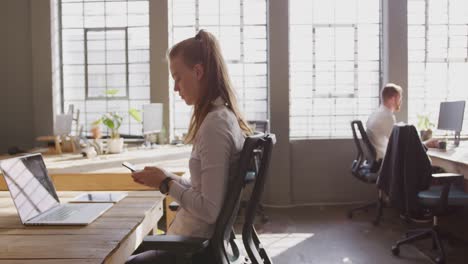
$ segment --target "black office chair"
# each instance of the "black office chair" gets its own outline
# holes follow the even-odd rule
[[[366,132],[360,120],[355,120],[351,122],[351,126],[353,137],[357,150],[357,155],[355,159],[352,163],[351,170],[352,175],[361,181],[366,183],[375,185],[378,177],[378,172],[380,168],[381,160],[376,160],[376,150],[369,140]],[[348,211],[347,214],[348,218],[352,218],[354,212],[362,210],[366,211],[370,208],[375,207],[378,209],[376,218],[373,222],[375,226],[379,223],[382,213],[383,204],[380,191],[379,193],[377,201],[371,202]]]
[[[255,217],[258,210],[257,210],[260,205],[260,201],[264,190],[264,186],[269,173],[268,173],[272,150],[276,140],[275,135],[271,134],[264,138],[261,146],[254,151],[255,155],[254,162],[251,166],[248,179],[249,183],[255,181],[254,187],[250,195],[247,206],[242,233],[243,243],[252,264],[271,264],[272,261],[259,239],[254,224]]]
[[[438,217],[452,212],[455,207],[468,206],[468,196],[457,184],[462,183],[463,175],[452,173],[443,173],[431,174],[431,163],[420,140],[417,132],[414,126],[395,126],[391,135],[377,184],[388,196],[393,207],[400,210],[401,214],[407,222],[415,222],[414,219],[432,219],[432,227],[423,229],[409,230],[406,234],[406,238],[398,241],[392,248],[393,255],[399,255],[401,245],[431,237],[433,249],[440,252],[435,259],[435,263],[445,263],[446,258],[444,249],[440,237],[440,231],[438,225]],[[442,185],[436,186],[430,186],[435,179]]]
[[[256,208],[260,200],[268,170],[272,147],[274,143],[275,139],[274,135],[270,135],[258,134],[253,136],[247,137],[243,147],[238,165],[231,169],[229,172],[236,176],[231,178],[229,185],[229,190],[226,195],[222,208],[215,225],[215,230],[213,235],[210,239],[169,235],[163,236],[147,236],[137,251],[137,253],[144,251],[153,249],[170,251],[182,255],[177,259],[177,263],[212,263],[220,264],[243,263],[246,261],[240,254],[238,247],[235,241],[235,234],[233,230],[233,224],[237,215],[242,191],[247,184],[255,183],[254,188],[255,191],[249,200],[247,212],[243,228],[243,240],[246,245],[246,249],[253,263],[264,263],[269,264],[271,261],[258,239],[253,223]]]
[[[247,120],[248,125],[254,130],[254,134],[266,134],[270,132],[269,121],[270,120]],[[260,216],[262,223],[264,223],[268,222],[269,218],[266,214],[263,206],[260,202],[257,207],[256,214],[256,215]],[[241,213],[243,209],[247,207],[247,203],[249,201],[245,199],[245,197],[249,197],[251,195],[250,193],[253,189],[249,189],[244,192],[243,196],[241,203]]]

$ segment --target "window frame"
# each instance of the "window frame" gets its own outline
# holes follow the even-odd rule
[[[85,101],[100,100],[130,100],[129,93],[129,72],[128,49],[128,27],[108,27],[106,28],[84,28],[84,63],[85,69],[84,73],[85,81]],[[125,67],[125,86],[126,96],[89,96],[89,82],[88,77],[89,79],[88,70],[89,66],[94,64],[88,64],[88,32],[104,32],[105,35],[109,31],[125,31],[125,63],[124,61]],[[108,63],[104,63],[105,67],[107,68]]]
[[[152,72],[151,65],[151,23],[150,19],[151,9],[151,0],[119,0],[110,2],[121,2],[127,4],[127,21],[129,14],[140,15],[144,13],[130,13],[128,3],[146,2],[148,5],[148,9],[144,14],[148,16],[148,22],[144,25],[133,25],[120,26],[98,27],[85,27],[84,21],[82,27],[64,28],[70,30],[83,30],[83,49],[84,83],[83,87],[84,91],[84,98],[71,101],[82,101],[85,106],[87,102],[98,101],[103,101],[107,102],[116,101],[126,101],[130,110],[132,109],[131,105],[136,102],[143,102],[152,103],[152,89],[153,85],[151,79]],[[125,82],[125,86],[126,96],[89,96],[88,77],[88,71],[87,32],[99,30],[109,31],[116,30],[125,30],[125,64]],[[56,5],[56,13],[50,16],[57,16],[57,26],[51,26],[51,30],[57,30],[58,42],[56,50],[52,56],[58,56],[59,86],[57,90],[60,100],[54,107],[55,113],[64,113],[66,100],[65,98],[64,69],[68,64],[64,64],[63,54],[63,11],[62,4],[79,3],[83,4],[83,10],[81,16],[85,17],[85,4],[89,2],[86,0],[51,0],[51,4]],[[147,61],[130,62],[129,55],[130,52],[129,47],[129,30],[135,28],[148,28],[148,45],[144,50],[148,50],[148,56]],[[147,85],[149,94],[148,98],[130,98],[130,87],[131,64],[148,64],[148,76],[149,84]],[[119,110],[119,112],[124,118],[121,128],[121,135],[133,137],[143,137],[139,133],[135,134],[134,127],[142,125],[132,119],[126,110]],[[88,128],[87,116],[86,105],[85,108],[80,110],[80,125],[84,128]],[[96,0],[91,2],[107,4],[109,0]],[[128,127],[129,131],[123,131],[123,127]],[[108,110],[101,113],[104,114],[112,110]],[[84,130],[84,135],[90,132]],[[80,131],[77,127],[75,131]],[[103,16],[107,17],[106,12]]]
[[[386,10],[384,3],[385,0],[377,0],[379,3],[379,21],[378,25],[379,29],[378,36],[379,47],[378,56],[378,84],[375,88],[377,91],[377,97],[375,97],[380,105],[380,90],[384,82],[385,73],[384,70],[384,48],[386,43],[384,43],[384,24],[385,26],[384,14]],[[312,140],[327,140],[352,139],[352,135],[350,132],[348,136],[340,135],[333,135],[334,131],[330,130],[328,136],[318,135],[312,135],[309,131],[306,135],[292,136],[291,129],[291,118],[293,117],[291,113],[291,103],[292,99],[291,92],[292,87],[291,82],[291,57],[288,51],[288,56],[289,60],[288,69],[289,78],[288,82],[289,86],[289,100],[288,104],[289,112],[288,141]],[[328,93],[316,94],[314,91],[312,99],[319,98],[340,99],[351,98],[360,99],[357,95],[359,90],[354,89],[354,93],[341,94],[337,93]],[[359,28],[356,23],[339,23],[333,24],[313,23],[311,24],[306,24],[312,27],[314,31],[313,36],[315,36],[315,29],[318,27],[354,27],[355,41],[360,42],[357,36]],[[356,65],[357,59],[357,51],[359,48],[355,42],[354,51],[355,53],[353,63],[355,63],[353,72],[356,76],[359,70]],[[315,52],[314,50],[312,75],[315,76],[316,71],[315,62]],[[291,22],[290,20],[291,12],[289,11],[288,31],[291,32]],[[354,80],[355,88],[360,86],[355,82],[359,79],[355,77]],[[331,115],[327,117],[335,117],[340,115],[335,112]],[[356,113],[350,122],[360,115]],[[288,37],[288,41],[291,42],[291,37],[289,33]],[[315,84],[312,84],[312,90],[315,90]],[[306,117],[310,118],[314,115],[306,115]],[[313,83],[316,81],[314,76]],[[287,49],[290,51],[290,47]]]
[[[269,10],[270,0],[260,0],[265,3],[265,24],[245,24],[244,21],[245,16],[244,14],[245,2],[250,0],[239,0],[240,12],[240,21],[239,25],[230,25],[215,24],[207,26],[219,28],[222,27],[239,27],[240,31],[240,49],[239,59],[229,59],[225,57],[226,66],[233,65],[238,65],[242,66],[242,85],[237,88],[233,82],[236,94],[240,96],[250,89],[265,89],[266,95],[264,99],[256,99],[255,102],[266,102],[265,116],[266,116],[265,120],[269,122],[271,118],[270,95],[270,77],[269,62],[270,52],[269,43],[270,39],[269,34]],[[245,61],[245,51],[244,47],[245,43],[244,38],[245,40],[244,28],[251,26],[265,26],[265,43],[266,41],[265,62],[251,61]],[[169,117],[170,121],[170,130],[171,136],[180,135],[180,131],[184,128],[176,127],[176,109],[176,103],[183,103],[183,100],[176,100],[176,96],[173,91],[173,82],[169,74],[169,81],[170,103],[169,107],[170,111]],[[180,26],[174,27],[173,23],[174,19],[171,10],[175,10],[173,4],[175,0],[167,0],[168,4],[168,34],[168,43],[173,45],[174,37],[174,28],[183,28]],[[246,74],[245,65],[254,65],[257,64],[265,64],[266,68],[266,72],[265,75],[250,75]],[[193,2],[195,7],[194,14],[195,23],[189,27],[194,29],[194,33],[201,29],[205,29],[205,25],[200,25],[199,12],[200,14],[199,2],[204,0],[194,0]],[[263,86],[254,88],[245,86],[246,81],[246,77],[260,76],[264,76],[266,80]],[[245,100],[238,100],[238,106],[242,109],[247,105]],[[243,111],[244,117],[247,115],[245,110]],[[230,75],[232,83],[232,73]],[[221,42],[221,41],[218,37],[218,41]],[[186,127],[189,127],[188,122]],[[261,118],[255,118],[256,120]],[[218,0],[219,2],[223,0]]]

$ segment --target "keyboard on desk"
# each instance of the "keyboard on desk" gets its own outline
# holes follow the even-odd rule
[[[60,221],[62,221],[67,219],[72,215],[77,212],[81,210],[80,209],[84,207],[86,205],[70,206],[63,205],[58,209],[37,219],[38,222]]]

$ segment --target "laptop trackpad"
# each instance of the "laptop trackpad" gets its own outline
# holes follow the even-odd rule
[[[85,203],[78,204],[63,204],[54,208],[53,209],[30,220],[25,224],[34,224],[57,225],[86,225],[92,222],[107,210],[114,204],[112,203],[95,203],[91,204]]]

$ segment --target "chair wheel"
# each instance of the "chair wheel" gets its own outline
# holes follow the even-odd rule
[[[443,258],[439,257],[435,258],[434,261],[438,264],[444,264],[445,262],[445,260]]]
[[[353,215],[352,212],[348,212],[347,215],[348,218],[351,219],[352,219]]]
[[[378,226],[380,221],[378,220],[373,220],[372,223],[374,226]]]
[[[392,246],[392,253],[394,256],[398,256],[400,252],[399,247],[397,246]]]

